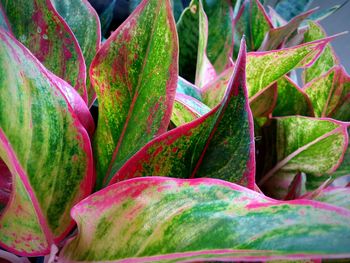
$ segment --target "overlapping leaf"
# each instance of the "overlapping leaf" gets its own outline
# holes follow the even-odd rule
[[[290,117],[276,118],[276,144],[270,147],[276,147],[277,157],[277,162],[273,168],[267,173],[259,183],[260,187],[264,185],[268,193],[280,198],[284,197],[276,195],[285,192],[286,194],[290,182],[298,172],[303,172],[308,175],[307,180],[308,183],[326,174],[330,174],[335,171],[341,162],[348,144],[347,124],[328,119],[319,119],[295,116]],[[279,187],[284,189],[277,190]]]
[[[0,29],[0,154],[2,162],[2,169],[11,181],[11,186],[6,188],[12,192],[0,218],[0,243],[2,247],[19,255],[27,255],[34,256],[48,253],[52,243],[61,241],[74,225],[70,216],[70,208],[78,201],[85,197],[91,192],[93,183],[93,167],[92,152],[88,135],[63,94],[44,67],[33,57],[31,53],[16,40]],[[1,183],[3,184],[3,173]]]
[[[91,62],[96,53],[99,48],[101,41],[101,33],[100,22],[98,16],[96,12],[87,0],[51,0],[53,3],[55,8],[58,12],[65,20],[71,29],[77,39],[84,57],[87,72],[90,67]],[[90,106],[92,104],[96,96],[94,91],[90,85],[90,80],[91,79],[87,78],[86,85],[87,88],[88,102]]]
[[[73,208],[72,215],[77,222],[79,229],[79,235],[65,246],[59,257],[62,262],[77,262],[81,261],[106,262],[133,261],[137,262],[222,260],[227,261],[245,260],[296,259],[347,257],[350,251],[350,228],[349,224],[350,214],[348,210],[316,202],[305,200],[287,202],[272,200],[261,194],[221,180],[209,179],[182,180],[169,178],[153,177],[149,178],[138,178],[115,184],[89,197]]]
[[[350,188],[348,187],[329,187],[321,191],[317,196],[312,199],[315,200],[334,205],[336,206],[345,208],[350,210],[350,197],[349,199],[350,193]]]
[[[128,161],[116,174],[112,182],[123,180],[134,177],[151,175],[187,178],[194,176],[206,176],[220,178],[240,183],[253,189],[255,168],[252,118],[246,95],[245,78],[245,50],[243,44],[241,56],[236,63],[234,74],[231,78],[229,87],[222,102],[208,113],[192,122],[172,130],[153,140],[132,157]]]
[[[97,94],[99,105],[99,118],[94,140],[94,146],[97,170],[97,188],[104,184],[108,183],[114,173],[136,152],[152,138],[165,132],[170,120],[172,107],[175,95],[178,75],[178,53],[176,29],[169,0],[155,1],[144,0],[134,12],[111,36],[103,45],[92,62],[90,73],[93,85]]]
[[[11,1],[1,0],[0,4],[2,4],[10,25],[12,32],[16,38],[26,46],[39,60],[47,68],[55,74],[66,81],[74,87],[87,103],[87,95],[85,83],[86,79],[86,69],[82,53],[78,43],[72,32],[64,20],[57,12],[50,1],[28,0],[21,0]]]

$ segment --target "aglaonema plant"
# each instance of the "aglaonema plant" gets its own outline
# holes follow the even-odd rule
[[[28,262],[27,257],[45,256],[45,262],[176,262],[300,260],[341,259],[350,257],[350,194],[349,190],[350,152],[348,145],[350,125],[350,77],[341,65],[330,43],[336,36],[328,36],[317,21],[337,10],[339,6],[323,11],[306,9],[312,1],[275,1],[277,5],[267,8],[267,1],[195,0],[189,1],[137,0],[127,2],[127,19],[111,33],[117,1],[112,1],[100,10],[100,18],[87,0],[0,0],[0,259],[12,262]],[[98,116],[93,116],[88,109],[93,105],[98,108]],[[299,80],[294,76],[297,68],[303,70]]]

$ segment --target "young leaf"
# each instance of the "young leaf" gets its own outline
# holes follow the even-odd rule
[[[300,24],[316,10],[317,9],[312,9],[295,17],[290,21],[286,24],[280,27],[270,29],[268,33],[266,35],[263,42],[259,48],[260,51],[277,49],[280,46],[297,30]]]
[[[179,126],[194,120],[199,117],[202,116],[210,111],[210,108],[198,100],[190,96],[189,96],[182,94],[176,94],[173,109],[171,120],[175,126]]]
[[[99,109],[98,124],[94,140],[94,146],[97,170],[97,187],[107,184],[115,172],[136,152],[152,138],[165,132],[170,120],[172,107],[175,95],[178,75],[178,50],[176,29],[169,0],[154,1],[144,0],[133,13],[111,36],[102,46],[92,62],[90,71],[92,83],[98,97]]]
[[[308,96],[303,89],[302,89],[296,84],[288,77],[284,76],[277,81],[277,93],[278,91],[277,101],[276,105],[273,111],[273,116],[285,116],[296,115],[309,116],[313,117],[314,113],[312,105],[310,100]]]
[[[277,259],[343,258],[349,256],[350,232],[350,211],[345,209],[309,200],[279,201],[271,199],[261,194],[228,182],[214,179],[200,179],[190,180],[156,177],[137,178],[115,184],[98,192],[81,202],[73,208],[72,215],[79,228],[78,236],[72,240],[64,247],[59,256],[60,262],[117,262],[128,261],[141,262],[188,261],[195,262],[204,260],[215,261],[263,261]]]
[[[199,16],[199,35],[198,44],[197,63],[196,68],[195,85],[200,88],[201,88],[211,81],[216,78],[217,74],[215,69],[209,60],[207,56],[208,31],[208,20],[203,8],[202,2],[203,1],[199,0],[198,10]]]
[[[319,177],[326,174],[330,174],[335,171],[341,162],[348,144],[347,124],[328,119],[319,119],[296,116],[276,118],[276,144],[271,147],[276,147],[277,155],[277,164],[260,180],[259,185],[262,186],[266,183],[270,185],[280,184],[280,181],[287,179],[291,181],[296,173],[303,172],[308,175],[307,181],[313,179],[309,176]]]
[[[328,44],[325,48],[323,52],[313,65],[305,70],[302,75],[303,81],[305,84],[320,76],[326,72],[330,69],[335,65],[339,64],[338,58],[336,57],[335,53],[330,44]],[[305,43],[325,38],[326,34],[321,26],[315,22],[309,21],[308,25],[308,29],[304,35],[304,41]]]
[[[145,176],[152,175],[188,178],[194,176],[204,176],[221,178],[240,183],[253,189],[255,168],[252,118],[246,95],[245,78],[245,47],[243,42],[239,58],[236,62],[235,70],[224,98],[217,106],[208,113],[192,122],[179,127],[168,132],[153,140],[132,157],[128,161],[115,175],[111,183],[138,176]]]
[[[57,12],[50,1],[28,0],[9,1],[5,0],[1,0],[0,4],[2,4],[13,34],[23,44],[37,57],[42,64],[56,75],[65,80],[76,89],[86,103],[87,101],[87,95],[85,83],[86,79],[86,69],[82,53],[78,43],[72,32],[64,20]]]
[[[225,70],[229,66],[231,66],[230,58],[232,58],[233,46],[233,12],[230,0],[202,0],[204,10],[208,18],[208,34],[207,55],[210,61],[214,67],[216,72],[219,74]]]
[[[101,31],[99,17],[94,9],[87,0],[51,0],[55,8],[58,12],[65,20],[71,29],[79,44],[83,55],[84,56],[86,68],[89,69],[92,60],[99,48],[101,41]],[[90,84],[90,80],[88,77],[86,83],[88,98],[88,105],[92,104],[96,97],[95,93]]]
[[[4,31],[0,29],[0,103],[0,159],[6,164],[7,172],[11,172],[11,195],[0,219],[0,244],[9,251],[20,255],[33,256],[47,254],[51,244],[62,240],[74,225],[70,217],[70,208],[81,199],[86,197],[91,192],[93,183],[93,167],[92,152],[88,135],[61,91],[51,79],[46,70],[27,49]]]
[[[350,95],[350,76],[346,74],[344,68],[340,66],[335,66],[330,70],[324,74],[320,77],[316,78],[309,83],[304,87],[305,92],[309,97],[313,106],[315,113],[315,117],[330,117],[335,118],[336,114],[339,120],[348,121],[350,120],[350,105],[347,100]],[[339,108],[342,110],[338,113]]]
[[[242,6],[235,20],[235,54],[237,54],[238,48],[239,40],[244,34],[247,39],[247,51],[257,51],[262,44],[266,34],[273,28],[273,25],[259,0],[246,0]]]
[[[196,69],[198,47],[199,43],[199,12],[201,12],[199,5],[199,0],[192,0],[190,4],[183,12],[177,24],[177,29],[179,41],[179,75],[192,83],[196,82],[195,81]]]

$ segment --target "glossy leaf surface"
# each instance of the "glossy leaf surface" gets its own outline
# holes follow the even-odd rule
[[[8,1],[0,0],[11,27],[12,32],[17,39],[23,44],[51,71],[56,75],[65,80],[74,87],[87,103],[87,94],[85,85],[86,75],[86,69],[82,53],[78,43],[72,32],[64,20],[57,12],[50,1],[28,0]]]
[[[12,176],[12,194],[0,219],[0,242],[2,247],[21,255],[42,255],[49,251],[50,244],[61,241],[73,227],[73,223],[70,217],[70,208],[78,201],[90,194],[93,183],[93,167],[92,152],[88,135],[63,94],[53,81],[47,71],[32,54],[17,41],[0,29],[0,87],[0,141],[0,157],[6,165]]]
[[[309,97],[312,103],[315,112],[315,116],[320,117],[330,117],[345,121],[350,121],[350,108],[349,103],[347,99],[350,95],[350,77],[345,71],[343,67],[339,66],[336,66],[320,77],[316,78],[309,83],[304,87],[305,92]]]
[[[192,97],[196,99],[201,101],[202,99],[202,91],[194,85],[186,80],[179,76],[178,79],[176,93],[181,94],[187,95]]]
[[[97,13],[87,0],[51,0],[53,3],[55,8],[58,12],[65,20],[71,29],[77,39],[84,57],[86,68],[88,72],[91,62],[96,53],[99,48],[101,41],[101,33],[100,22]],[[89,105],[92,104],[96,96],[93,90],[90,85],[90,80],[88,76],[86,83],[88,98]]]
[[[144,0],[130,17],[119,27],[103,45],[93,60],[90,73],[93,85],[97,94],[99,105],[99,116],[97,129],[94,140],[96,162],[97,168],[97,187],[107,184],[115,172],[137,151],[152,138],[165,132],[170,120],[172,107],[175,95],[178,75],[178,50],[176,29],[169,0],[155,1]]]
[[[112,182],[123,180],[134,177],[151,175],[187,178],[195,176],[204,176],[224,178],[228,180],[240,183],[254,189],[254,183],[255,164],[254,155],[253,133],[252,118],[246,95],[245,78],[245,58],[244,47],[242,47],[242,52],[241,56],[236,63],[235,71],[230,80],[230,83],[224,99],[213,109],[208,113],[192,122],[179,127],[153,140],[149,143],[137,153],[116,173]]]
[[[330,44],[328,44],[325,48],[323,52],[320,56],[311,67],[307,68],[303,73],[303,80],[305,84],[320,76],[325,73],[335,65],[339,63],[338,59],[335,54]],[[308,25],[308,29],[304,35],[304,41],[305,43],[317,40],[326,37],[326,34],[321,26],[315,22],[309,21]]]
[[[348,144],[347,124],[328,119],[319,119],[295,116],[291,117],[276,118],[276,144],[272,147],[276,147],[277,155],[277,163],[263,178],[258,185],[269,184],[269,186],[279,184],[278,181],[287,179],[291,181],[296,173],[303,172],[309,175],[306,181],[312,181],[314,176],[317,178],[326,174],[330,174],[335,171],[341,162]]]
[[[245,260],[290,259],[308,259],[317,257],[345,257],[349,255],[350,233],[349,219],[350,214],[348,210],[313,201],[303,200],[286,202],[273,200],[258,193],[228,182],[212,179],[183,180],[170,178],[151,177],[147,178],[138,178],[115,184],[91,196],[74,207],[72,215],[77,222],[79,229],[79,236],[66,245],[60,255],[60,261],[65,262],[91,261],[96,262],[117,262],[121,259],[138,262],[181,260],[223,260],[228,261]]]

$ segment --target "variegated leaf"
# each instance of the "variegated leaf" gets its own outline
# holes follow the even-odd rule
[[[55,8],[58,12],[65,20],[71,29],[77,39],[83,54],[87,71],[89,70],[91,62],[93,58],[98,50],[100,46],[101,40],[101,34],[100,21],[98,15],[94,9],[87,0],[51,0],[53,3]],[[88,105],[92,105],[92,104],[96,97],[96,95],[90,84],[90,78],[87,78],[86,83],[88,99]]]
[[[172,107],[175,95],[178,75],[178,50],[176,29],[169,0],[154,1],[144,0],[133,13],[111,36],[102,46],[92,63],[90,72],[93,86],[97,93],[99,108],[98,124],[94,140],[94,146],[97,170],[97,188],[101,187],[109,182],[114,173],[135,153],[152,138],[165,132],[170,121]]]
[[[280,192],[286,192],[289,186],[288,183],[281,185],[282,181],[291,182],[297,172],[303,172],[308,175],[307,182],[312,181],[314,177],[322,180],[321,176],[332,173],[337,169],[341,162],[348,144],[347,124],[328,119],[320,119],[297,116],[275,118],[276,132],[276,144],[271,146],[276,148],[277,153],[275,166],[260,180],[259,186],[265,186],[265,190],[271,195],[281,198],[281,196],[277,196],[276,185],[282,188]],[[324,181],[329,177],[325,177]],[[273,192],[270,188],[274,188]]]
[[[79,234],[65,246],[59,256],[60,262],[164,262],[233,261],[262,261],[282,259],[293,260],[323,258],[344,258],[350,255],[350,211],[345,209],[309,200],[287,201],[276,201],[261,194],[228,182],[214,179],[199,179],[189,180],[159,177],[150,177],[146,178],[137,178],[115,184],[92,195],[73,208],[72,215],[78,224]]]
[[[350,187],[329,187],[325,189],[324,189],[315,197],[312,199],[314,200],[326,203],[340,207],[342,207],[350,210]]]
[[[61,16],[57,13],[50,0],[45,1],[35,0],[12,0],[14,1],[1,0],[0,3],[3,7],[11,28],[12,32],[16,38],[30,50],[48,69],[61,78],[65,80],[74,87],[87,103],[87,93],[85,84],[86,78],[86,69],[82,53],[78,43],[71,30]]]
[[[205,176],[221,178],[240,183],[253,189],[254,183],[255,166],[253,136],[253,127],[252,118],[247,99],[245,83],[245,49],[243,43],[241,54],[236,64],[234,73],[230,80],[228,89],[223,100],[207,114],[189,123],[172,130],[154,139],[132,157],[128,161],[115,175],[111,183],[134,177],[151,175],[187,178],[195,176]]]
[[[70,217],[70,208],[80,200],[90,194],[93,186],[93,167],[92,152],[88,135],[65,96],[39,61],[23,46],[0,28],[0,149],[0,160],[2,160],[2,171],[11,177],[10,196],[0,218],[0,245],[6,249],[19,255],[34,256],[48,254],[51,244],[60,242],[72,228],[74,224]]]
[[[202,101],[202,91],[194,85],[186,80],[179,76],[178,79],[176,93],[185,95],[190,96],[200,101]]]

